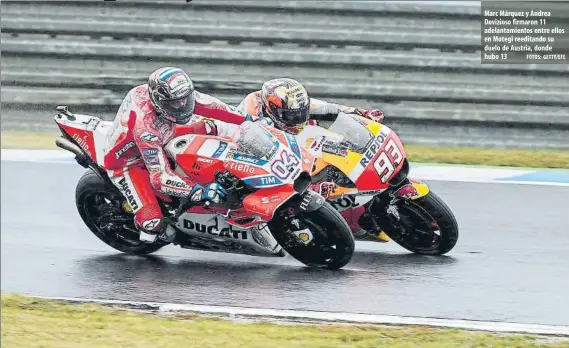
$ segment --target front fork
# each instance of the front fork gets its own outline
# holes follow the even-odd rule
[[[391,186],[386,190],[374,197],[372,201],[367,205],[364,220],[360,225],[365,224],[365,229],[369,231],[373,231],[378,234],[383,230],[377,222],[378,219],[382,220],[380,214],[382,214],[388,218],[391,226],[398,230],[403,232],[405,228],[401,222],[399,211],[399,205],[401,201],[414,200],[426,196],[430,191],[428,186],[424,183],[418,180],[411,178],[405,178],[396,187]]]

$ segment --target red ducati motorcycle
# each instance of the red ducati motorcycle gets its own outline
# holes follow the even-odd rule
[[[308,189],[315,158],[311,153],[299,146],[293,136],[273,128],[258,123],[244,122],[232,138],[201,135],[185,135],[174,138],[164,148],[175,171],[202,185],[216,181],[228,191],[227,201],[222,204],[206,204],[196,205],[182,199],[172,198],[173,202],[159,201],[166,223],[165,231],[152,242],[143,242],[134,223],[132,209],[129,202],[113,184],[101,166],[107,133],[112,123],[93,116],[71,113],[66,106],[58,106],[54,119],[63,134],[56,139],[57,146],[73,153],[78,164],[89,169],[78,181],[75,200],[78,211],[86,226],[103,242],[121,252],[142,255],[152,253],[171,243],[183,248],[269,257],[284,257],[286,253],[308,266],[340,269],[350,262],[354,251],[354,239],[346,221],[322,196]]]

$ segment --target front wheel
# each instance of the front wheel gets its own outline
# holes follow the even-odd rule
[[[155,252],[167,244],[159,240],[152,244],[143,242],[139,240],[139,233],[134,224],[134,218],[133,214],[127,212],[122,208],[122,204],[125,200],[119,192],[110,187],[97,175],[92,170],[88,170],[80,179],[76,188],[76,205],[79,213],[83,221],[90,230],[102,241],[111,247],[119,251],[130,254],[141,255],[149,254]]]
[[[438,196],[434,192],[430,191],[426,196],[413,200],[409,200],[401,201],[398,205],[398,213],[400,217],[399,227],[394,226],[384,212],[374,212],[374,216],[378,219],[378,223],[389,237],[402,247],[414,253],[426,255],[442,255],[447,253],[454,248],[458,240],[459,232],[457,221],[454,215],[446,203]]]
[[[346,222],[342,217],[327,201],[316,210],[303,212],[295,216],[273,219],[268,225],[278,243],[294,258],[308,266],[315,267],[320,267],[337,270],[349,263],[354,253],[355,243],[351,230]],[[310,234],[306,233],[306,229],[310,230]]]

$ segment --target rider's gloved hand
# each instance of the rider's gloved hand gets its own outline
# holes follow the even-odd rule
[[[378,109],[367,110],[365,109],[356,109],[356,112],[360,115],[369,119],[376,122],[382,123],[385,117],[383,111]]]
[[[192,190],[189,197],[192,202],[209,202],[217,204],[223,202],[227,195],[226,191],[222,186],[217,183],[212,183],[207,185],[203,186],[196,184]]]
[[[338,186],[333,182],[318,182],[320,183],[315,183],[310,185],[309,188],[314,191],[320,194],[320,195],[326,199],[328,198],[330,194],[334,192],[334,189]]]

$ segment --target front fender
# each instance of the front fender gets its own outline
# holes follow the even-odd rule
[[[428,195],[430,191],[430,190],[429,186],[425,183],[417,179],[413,178],[409,178],[410,181],[412,185],[416,190],[418,194],[414,196],[410,199],[417,199]]]
[[[410,183],[403,186],[394,192],[393,191],[393,196],[399,199],[408,199],[415,200],[428,195],[430,191],[430,189],[427,184],[417,179],[408,177]]]
[[[327,202],[321,195],[316,192],[312,190],[307,190],[301,195],[297,196],[294,202],[291,202],[291,207],[293,207],[296,213],[309,212],[317,210]]]

